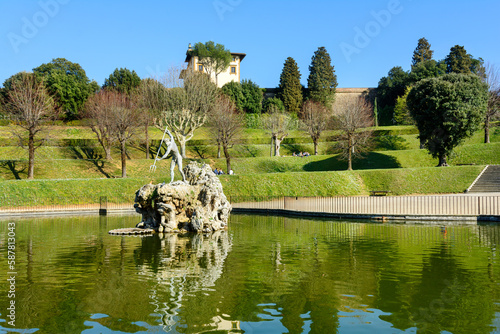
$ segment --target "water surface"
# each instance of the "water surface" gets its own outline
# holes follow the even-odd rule
[[[83,217],[11,220],[0,221],[0,333],[275,333],[485,333],[500,332],[500,271],[497,250],[500,239],[500,228],[495,226],[445,226],[365,223],[232,214],[229,231],[210,235],[130,237],[107,235],[110,229],[135,226],[140,216]],[[15,222],[16,242],[16,330],[8,324],[8,258],[8,222]]]

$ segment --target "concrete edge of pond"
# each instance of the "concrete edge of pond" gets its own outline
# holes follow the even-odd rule
[[[391,215],[369,214],[344,214],[321,212],[299,211],[295,210],[275,209],[233,208],[232,213],[242,213],[276,215],[296,216],[305,217],[315,217],[352,220],[366,220],[378,222],[409,223],[444,224],[467,224],[472,225],[480,223],[500,223],[500,216],[461,216],[417,215]],[[99,210],[83,210],[79,211],[71,210],[43,211],[8,211],[0,212],[0,217],[5,219],[12,218],[47,217],[85,215],[100,215]],[[136,213],[134,209],[117,209],[113,210],[107,210],[106,215],[128,215]]]
[[[481,222],[487,222],[500,223],[500,216],[450,216],[428,215],[401,215],[359,214],[342,214],[323,212],[317,212],[290,210],[278,209],[264,209],[234,208],[232,212],[236,213],[264,214],[309,217],[317,217],[339,219],[356,220],[360,219],[381,222],[408,223],[446,224],[468,224],[472,225]]]
[[[92,210],[57,210],[23,211],[8,211],[0,212],[0,218],[22,218],[35,217],[70,216],[93,215],[100,215],[99,210]],[[106,215],[128,215],[136,213],[135,209],[123,209],[107,210]]]

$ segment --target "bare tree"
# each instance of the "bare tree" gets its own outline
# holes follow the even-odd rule
[[[44,124],[47,119],[54,114],[54,102],[48,93],[42,80],[38,79],[33,73],[22,73],[16,81],[12,82],[12,88],[7,92],[6,110],[11,114],[11,118],[20,129],[21,127],[22,131],[14,131],[14,133],[20,140],[21,146],[25,141],[26,130],[28,132],[27,136],[29,161],[28,166],[28,179],[34,179],[35,150],[42,145],[43,141],[36,138],[44,128]]]
[[[294,123],[290,115],[283,111],[281,111],[275,106],[271,106],[270,113],[263,115],[263,124],[266,129],[271,133],[273,147],[275,156],[280,156],[279,152],[281,143],[288,135],[290,130],[294,127]]]
[[[491,121],[495,119],[498,114],[500,110],[500,74],[498,68],[492,64],[486,64],[486,82],[488,85],[488,89],[489,91],[487,108],[484,125],[484,143],[490,143],[490,125]]]
[[[110,92],[100,91],[89,98],[84,106],[89,126],[96,136],[105,153],[105,160],[112,160],[111,151],[114,139],[113,133],[111,105],[114,104],[109,100],[112,98]]]
[[[107,90],[102,90],[94,96],[89,99],[86,107],[90,121],[91,128],[98,138],[101,144],[106,141],[108,151],[113,143],[117,143],[119,147],[121,155],[122,177],[126,178],[126,162],[127,158],[126,145],[136,133],[137,130],[143,123],[140,115],[136,96],[130,96],[119,92]]]
[[[231,158],[229,149],[232,148],[242,128],[243,120],[242,116],[238,111],[233,101],[228,97],[224,95],[220,95],[216,100],[214,106],[209,115],[209,121],[207,122],[210,127],[211,136],[221,145],[225,158],[226,158],[227,172],[229,174],[231,167]]]
[[[372,134],[372,130],[364,129],[373,125],[373,117],[372,106],[363,98],[359,98],[357,99],[345,99],[341,101],[337,101],[334,106],[334,112],[335,128],[341,131],[341,135],[339,137],[339,144],[342,151],[341,157],[348,161],[348,170],[352,170],[352,158],[367,149],[368,141]]]
[[[113,121],[112,123],[113,133],[120,147],[122,171],[122,178],[126,178],[126,167],[127,153],[126,146],[129,141],[135,136],[138,129],[143,123],[139,110],[137,102],[137,97],[133,96],[129,96],[123,93],[116,93],[116,97],[112,99],[115,103],[112,109],[113,113]]]
[[[182,82],[176,79],[180,76],[175,74],[180,73],[179,69],[173,68],[166,76],[163,83],[164,88],[156,87],[159,93],[155,96],[155,111],[154,123],[157,128],[164,130],[166,126],[172,131],[180,146],[182,157],[186,159],[186,143],[191,140],[196,130],[205,124],[209,111],[213,108],[218,91],[217,87],[210,79],[207,74],[198,72],[187,74]]]
[[[303,129],[310,135],[314,145],[314,154],[318,156],[318,143],[322,132],[328,129],[332,115],[331,114],[330,109],[327,108],[321,103],[309,100],[304,103],[300,115],[300,117]]]

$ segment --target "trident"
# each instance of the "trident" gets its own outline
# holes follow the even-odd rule
[[[168,128],[166,127],[161,141],[157,152],[155,160],[153,165],[150,166],[150,172],[155,172],[157,167],[156,166],[156,162],[162,146],[164,139],[165,136],[168,130]]]

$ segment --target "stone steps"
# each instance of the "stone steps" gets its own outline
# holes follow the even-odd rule
[[[493,192],[500,192],[500,165],[489,165],[480,177],[476,181],[473,185],[468,191],[472,193]]]

